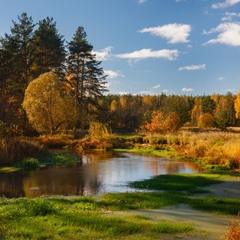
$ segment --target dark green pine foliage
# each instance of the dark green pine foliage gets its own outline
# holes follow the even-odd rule
[[[92,54],[93,46],[87,42],[87,35],[83,27],[78,27],[78,28],[72,39],[68,44],[67,70],[67,80],[71,86],[72,92],[75,98],[76,103],[81,105],[83,107],[88,111],[89,110],[88,106],[91,105],[97,106],[97,101],[95,101],[97,97],[101,97],[105,91],[107,91],[105,79],[107,78],[103,70],[100,66],[102,61],[96,61],[96,55]]]
[[[21,126],[21,128],[25,128],[26,122],[26,117],[25,113],[22,109],[21,104],[23,100],[25,91],[28,85],[31,80],[31,69],[33,62],[33,51],[31,43],[34,29],[35,25],[31,17],[28,17],[26,13],[22,13],[21,16],[18,16],[18,22],[13,21],[13,26],[10,30],[10,34],[5,34],[3,38],[2,37],[0,41],[1,47],[0,60],[1,68],[0,66],[1,89],[1,97],[0,101],[1,105],[4,104],[4,108],[0,108],[1,119],[9,125],[16,124]]]
[[[216,108],[216,104],[212,98],[210,97],[212,96],[203,96],[202,99],[201,103],[202,107],[202,110],[204,114],[207,113],[214,115],[214,112]]]
[[[31,79],[30,75],[30,71],[33,61],[33,51],[31,43],[33,32],[35,25],[34,25],[31,17],[28,17],[26,13],[22,13],[18,18],[19,22],[13,21],[13,26],[11,29],[11,35],[6,34],[1,40],[2,55],[4,53],[4,61],[0,71],[4,71],[8,70],[8,77],[5,72],[5,77],[8,78],[8,90],[14,90],[15,95],[19,92],[22,98],[23,98],[25,90],[27,86]],[[8,67],[11,66],[11,69]]]
[[[32,69],[34,78],[36,78],[40,75],[47,72],[52,71],[59,75],[63,75],[65,57],[66,55],[64,45],[64,41],[63,36],[59,34],[56,28],[56,22],[54,22],[52,18],[47,17],[46,19],[39,21],[38,26],[34,33],[33,39],[34,53],[34,65]]]

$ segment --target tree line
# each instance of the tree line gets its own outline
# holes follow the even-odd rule
[[[209,96],[184,96],[160,94],[156,95],[117,95],[105,94],[108,90],[106,86],[106,77],[99,61],[93,53],[93,46],[88,42],[86,32],[82,26],[78,27],[70,42],[65,42],[64,37],[58,31],[54,19],[48,17],[36,23],[25,12],[18,16],[18,22],[13,21],[13,25],[10,30],[10,34],[6,34],[0,38],[0,131],[16,134],[27,133],[34,130],[40,133],[53,133],[60,130],[76,129],[80,128],[84,129],[89,128],[90,123],[96,121],[109,126],[115,131],[137,131],[141,130],[161,133],[177,131],[181,126],[204,127],[217,127],[223,130],[230,126],[238,126],[238,119],[240,111],[240,96],[229,93],[225,95],[213,94]]]
[[[194,127],[216,127],[224,130],[228,127],[238,126],[239,122],[238,120],[240,109],[240,95],[234,95],[229,92],[225,95],[213,94],[210,96],[193,96],[167,95],[163,94],[157,95],[148,95],[144,96],[138,95],[107,95],[98,103],[108,110],[102,116],[102,121],[108,123],[114,129],[127,129],[131,131],[136,130],[146,130],[146,131],[163,133],[167,131],[170,132],[176,132],[181,126]]]
[[[28,118],[22,105],[24,100],[25,92],[31,82],[43,74],[49,72],[53,72],[57,76],[59,81],[64,82],[64,89],[61,89],[62,93],[71,95],[75,102],[75,106],[82,115],[91,115],[90,109],[93,109],[92,105],[98,107],[96,99],[102,96],[107,89],[105,80],[106,76],[101,66],[101,62],[97,60],[92,51],[93,47],[87,40],[87,35],[83,27],[79,26],[70,42],[66,42],[63,36],[57,31],[56,23],[53,19],[48,17],[36,23],[26,13],[22,13],[18,18],[17,22],[13,21],[13,25],[10,30],[10,34],[5,33],[0,39],[0,118],[1,124],[9,128],[17,128],[21,130],[26,130],[29,128],[28,123]],[[80,120],[75,123],[75,127],[80,127],[84,124]],[[46,87],[42,86],[42,89],[37,90],[44,91]]]

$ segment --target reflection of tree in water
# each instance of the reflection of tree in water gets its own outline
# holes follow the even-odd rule
[[[36,172],[32,172],[32,173],[29,177],[24,179],[24,188],[27,197],[32,197],[46,195],[74,195],[78,194],[79,196],[83,192],[84,186],[83,187],[84,182],[82,178],[82,174],[78,171],[71,168],[62,168],[51,168],[40,170]]]
[[[5,173],[0,173],[0,196],[3,197],[3,196],[9,198],[22,197],[26,196],[25,195],[23,188],[23,181],[24,175],[22,172],[18,171],[17,172]]]
[[[151,169],[150,175],[156,175],[169,173],[188,172],[197,172],[196,166],[194,163],[169,161],[159,158],[151,158],[128,154],[112,155],[104,154],[103,156],[94,154],[89,154],[88,156],[81,158],[85,161],[80,161],[76,166],[66,167],[51,167],[28,172],[16,172],[5,174],[0,172],[0,196],[13,197],[17,197],[21,196],[28,197],[35,197],[47,195],[96,195],[105,191],[109,186],[121,184],[125,184],[124,180],[129,177],[132,182],[132,175],[136,178],[143,177],[145,173],[149,176],[149,169]]]

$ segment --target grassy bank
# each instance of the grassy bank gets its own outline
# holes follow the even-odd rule
[[[175,223],[165,221],[154,223],[145,217],[138,215],[134,215],[113,217],[106,214],[105,206],[101,203],[95,201],[94,199],[81,197],[74,199],[29,199],[5,200],[0,200],[0,214],[1,218],[0,235],[0,239],[159,239],[159,234],[174,234],[194,231],[194,226],[190,223]]]
[[[42,136],[33,139],[29,138],[29,139],[21,137],[17,138],[5,139],[0,139],[0,150],[1,154],[0,159],[0,166],[12,166],[25,158],[38,158],[47,154],[49,148],[68,148],[73,150],[82,152],[86,150],[99,149],[106,151],[109,150],[127,151],[142,154],[152,154],[158,156],[172,158],[185,159],[192,160],[207,169],[220,170],[240,170],[240,132],[222,132],[218,131],[192,132],[184,130],[185,131],[180,131],[176,134],[166,135],[115,135],[113,134],[105,138],[96,138],[92,139],[87,136],[75,140],[73,134],[62,134],[51,136]]]
[[[1,220],[0,229],[0,239],[144,239],[167,239],[177,237],[180,233],[190,235],[196,233],[193,223],[189,222],[179,223],[164,221],[153,222],[148,217],[140,215],[131,215],[117,216],[113,214],[109,214],[109,211],[123,211],[141,209],[154,209],[181,204],[189,204],[191,207],[220,214],[229,214],[236,215],[240,204],[240,199],[200,198],[190,198],[189,192],[199,192],[199,188],[221,181],[221,176],[217,175],[195,175],[189,178],[187,175],[171,175],[166,179],[164,176],[145,181],[132,183],[133,186],[145,188],[151,189],[166,190],[162,192],[132,192],[104,195],[99,199],[88,197],[56,198],[12,199],[0,199],[0,216]],[[182,186],[175,187],[177,179]],[[158,183],[163,181],[164,183],[159,188]],[[190,179],[192,184],[186,184]]]
[[[193,160],[194,161],[208,169],[225,170],[240,170],[240,132],[234,132],[208,131],[193,132],[184,130],[177,133],[178,134],[162,135],[111,135],[110,137],[98,139],[91,139],[87,137],[79,140],[75,140],[68,146],[78,151],[83,151],[89,149],[115,150],[133,152],[143,154],[152,154],[165,157]]]

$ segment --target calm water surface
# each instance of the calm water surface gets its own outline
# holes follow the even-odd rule
[[[8,198],[17,197],[30,197],[60,195],[97,195],[108,192],[118,192],[135,191],[128,187],[128,182],[137,180],[146,179],[159,174],[186,173],[195,173],[199,172],[198,166],[191,162],[182,162],[165,160],[164,158],[149,156],[145,156],[128,153],[109,153],[93,154],[89,153],[80,157],[83,159],[76,166],[66,167],[51,167],[28,172],[24,171],[20,171],[11,173],[0,173],[0,196],[4,196]]]

